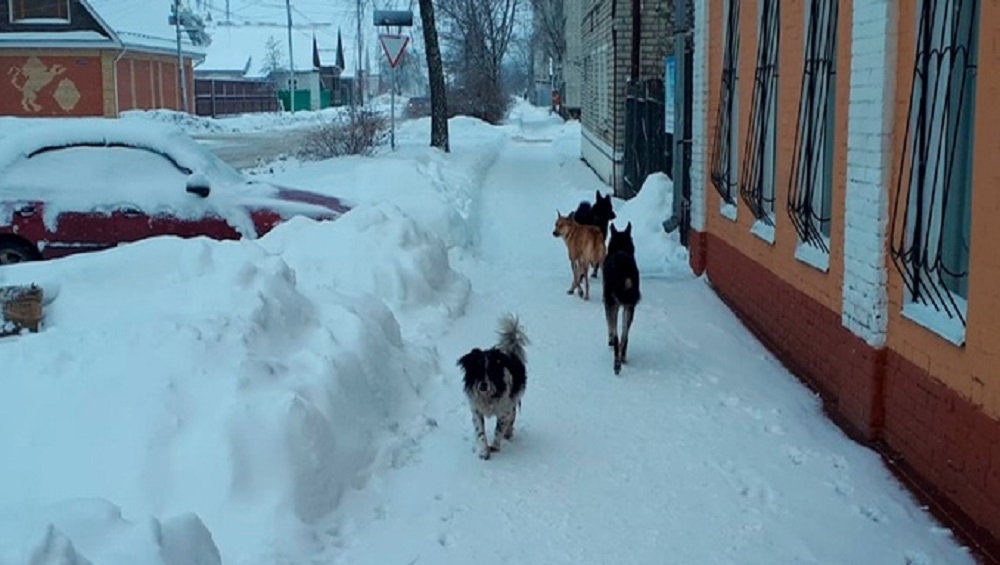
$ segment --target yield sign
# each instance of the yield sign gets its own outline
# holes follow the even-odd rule
[[[404,35],[388,34],[380,34],[379,36],[383,49],[385,55],[391,67],[394,68],[398,65],[409,42],[409,37]]]

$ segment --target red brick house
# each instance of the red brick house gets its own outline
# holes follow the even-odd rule
[[[139,2],[116,0],[0,0],[0,114],[31,117],[90,116],[117,117],[121,111],[133,109],[183,109],[177,61],[176,31],[169,23],[169,4],[163,3],[161,11]],[[203,47],[208,41],[199,29],[182,32],[182,53],[185,64],[189,99],[193,99],[193,64],[203,58]]]
[[[1000,76],[992,72],[1000,58],[992,33],[1000,23],[1000,3],[975,0],[812,0],[803,3],[772,0],[695,0],[694,28],[691,253],[693,270],[707,275],[716,291],[790,368],[820,393],[830,414],[848,433],[881,452],[890,467],[945,521],[987,560],[1000,560],[1000,225],[990,217],[1000,209],[997,110]]]

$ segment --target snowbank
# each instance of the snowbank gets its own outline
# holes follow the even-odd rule
[[[0,284],[41,283],[52,296],[43,332],[0,341],[0,355],[4,360],[4,394],[0,396],[0,474],[0,523],[18,523],[18,529],[0,527],[0,562],[26,562],[34,553],[62,563],[217,563],[216,546],[226,563],[272,561],[309,551],[313,527],[334,509],[346,489],[362,484],[374,467],[393,465],[402,446],[427,426],[419,416],[422,386],[438,372],[435,352],[407,343],[397,317],[428,308],[447,318],[463,311],[469,282],[450,268],[444,242],[390,206],[354,210],[335,222],[319,223],[301,219],[281,225],[262,240],[231,242],[158,238],[100,253],[3,269]]]
[[[450,248],[468,248],[478,241],[478,201],[483,179],[495,161],[506,136],[504,131],[475,118],[457,117],[450,120],[451,152],[447,153],[429,147],[430,118],[423,118],[397,124],[397,150],[372,157],[343,157],[330,161],[291,164],[268,179],[280,185],[299,187],[336,196],[353,206],[390,202],[397,206],[420,224],[429,228]]]
[[[315,126],[330,122],[348,112],[348,106],[326,108],[319,110],[301,110],[294,112],[270,112],[250,113],[214,118],[194,115],[167,109],[145,110],[131,110],[120,113],[123,120],[162,123],[173,125],[180,128],[190,135],[223,134],[288,130]],[[389,100],[381,100],[368,105],[377,111],[389,115]],[[397,118],[402,107],[397,97]]]
[[[642,275],[691,276],[687,249],[680,244],[678,231],[668,234],[663,229],[662,223],[672,215],[673,197],[673,182],[663,173],[655,173],[647,177],[638,195],[628,201],[615,200],[615,210],[617,217],[613,222],[617,229],[622,230],[630,220],[633,225],[632,234],[636,249],[636,259]]]

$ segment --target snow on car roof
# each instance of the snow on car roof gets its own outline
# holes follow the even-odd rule
[[[182,167],[203,174],[214,183],[242,183],[245,179],[234,169],[216,157],[210,151],[173,125],[149,121],[131,121],[100,118],[42,119],[0,118],[0,172],[16,162],[43,149],[76,145],[103,144],[119,144],[148,149],[168,155]]]
[[[124,207],[136,207],[152,215],[169,213],[181,218],[196,219],[208,213],[218,215],[247,237],[254,233],[248,208],[265,207],[285,215],[329,213],[324,207],[305,203],[281,201],[274,185],[251,182],[175,126],[155,122],[95,118],[32,120],[0,118],[0,223],[8,222],[13,209],[2,200],[45,201],[44,220],[47,227],[56,230],[59,214],[69,211],[109,213]],[[212,193],[206,199],[186,192],[185,183],[192,178],[208,178]],[[167,155],[182,171],[160,155]]]

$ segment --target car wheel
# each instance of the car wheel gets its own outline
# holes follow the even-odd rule
[[[0,241],[0,266],[5,265],[9,265],[41,259],[39,253],[29,244],[19,241]]]

